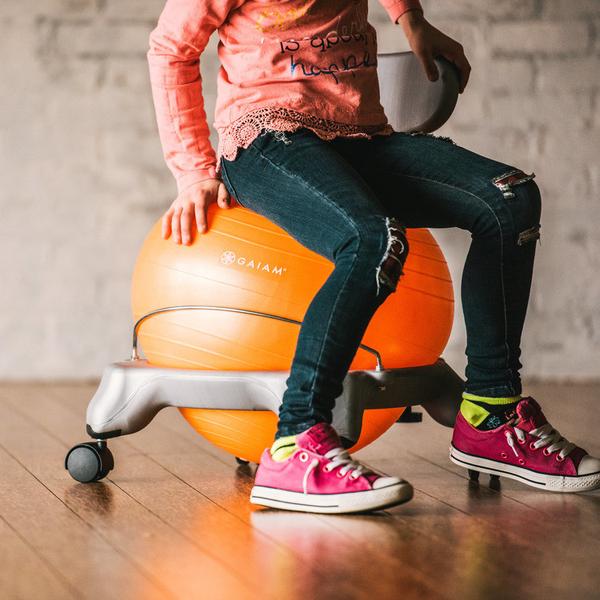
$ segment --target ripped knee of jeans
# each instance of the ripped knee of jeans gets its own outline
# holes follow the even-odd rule
[[[517,185],[523,184],[535,178],[535,173],[525,174],[521,169],[512,169],[492,179],[492,183],[499,189],[500,189],[505,199],[511,199],[515,197],[515,195],[512,188]]]
[[[381,261],[376,270],[377,295],[379,295],[382,285],[386,287],[390,293],[395,292],[400,277],[403,273],[403,267],[407,257],[409,248],[405,233],[406,229],[397,218],[386,216],[385,219],[387,231],[387,244]]]
[[[517,241],[517,245],[521,246],[529,242],[533,242],[540,239],[541,236],[540,231],[540,225],[536,225],[518,233]]]
[[[492,179],[492,183],[502,192],[503,197],[507,200],[512,200],[516,198],[514,188],[532,181],[535,177],[535,173],[527,174],[519,169],[512,169]],[[535,199],[532,194],[526,196],[532,200],[530,201],[532,216],[532,220],[529,221],[528,226],[517,232],[516,244],[520,246],[540,239],[540,226],[539,222],[540,204],[539,191],[536,190]]]

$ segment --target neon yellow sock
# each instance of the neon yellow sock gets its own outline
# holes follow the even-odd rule
[[[281,437],[275,440],[270,449],[271,457],[276,461],[284,461],[297,449],[296,440],[297,435],[290,435]]]
[[[463,392],[460,408],[461,413],[468,422],[475,427],[489,429],[499,426],[504,422],[502,419],[508,405],[515,404],[521,400],[521,395],[510,397],[491,397],[479,396],[471,393]]]

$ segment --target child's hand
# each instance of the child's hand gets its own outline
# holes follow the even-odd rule
[[[436,81],[439,75],[437,68],[433,59],[438,56],[442,56],[456,65],[460,73],[460,80],[459,93],[463,92],[469,78],[471,67],[464,53],[463,46],[428,23],[420,10],[409,10],[402,15],[398,21],[402,26],[411,48],[421,62],[429,80]]]
[[[230,196],[223,182],[219,179],[205,179],[193,185],[181,192],[164,215],[162,219],[162,235],[165,240],[173,233],[174,242],[187,245],[191,244],[193,224],[195,222],[199,234],[207,231],[207,214],[208,206],[216,200],[219,207],[224,208],[230,208]]]

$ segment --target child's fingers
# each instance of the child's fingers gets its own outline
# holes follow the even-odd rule
[[[230,204],[230,200],[228,191],[225,185],[221,183],[218,189],[217,204],[222,208],[229,208]]]
[[[171,220],[171,227],[174,240],[177,244],[181,244],[181,234],[180,217],[182,210],[181,206],[174,210]]]
[[[206,207],[206,203],[203,201],[197,201],[195,204],[195,216],[198,232],[203,233],[206,231],[207,226]]]
[[[170,208],[164,215],[162,219],[162,235],[163,239],[168,239],[171,234],[171,225],[172,209]]]
[[[422,64],[426,74],[427,78],[432,82],[438,80],[439,73],[433,57],[433,53],[427,49],[421,49],[417,55]]]
[[[199,201],[194,204],[195,213],[195,217],[197,229],[200,233],[202,230],[202,205]]]
[[[206,231],[208,227],[207,222],[207,216],[208,202],[205,202],[202,207],[201,215],[202,217],[201,228],[202,226],[202,234]]]
[[[459,72],[459,93],[463,92],[468,81],[471,69],[471,66],[465,55],[464,50],[461,44],[455,43],[451,47],[446,49],[442,52],[442,56],[454,64],[457,68]]]
[[[182,242],[186,245],[190,243],[191,237],[192,216],[191,209],[186,207],[181,214],[180,222],[181,226]]]

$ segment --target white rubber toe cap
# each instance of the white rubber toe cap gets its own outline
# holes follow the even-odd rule
[[[578,467],[578,475],[588,475],[600,472],[600,459],[593,457],[589,455],[585,455],[582,459]]]
[[[373,489],[378,489],[407,482],[397,477],[386,476],[382,476],[375,480],[373,484]]]

